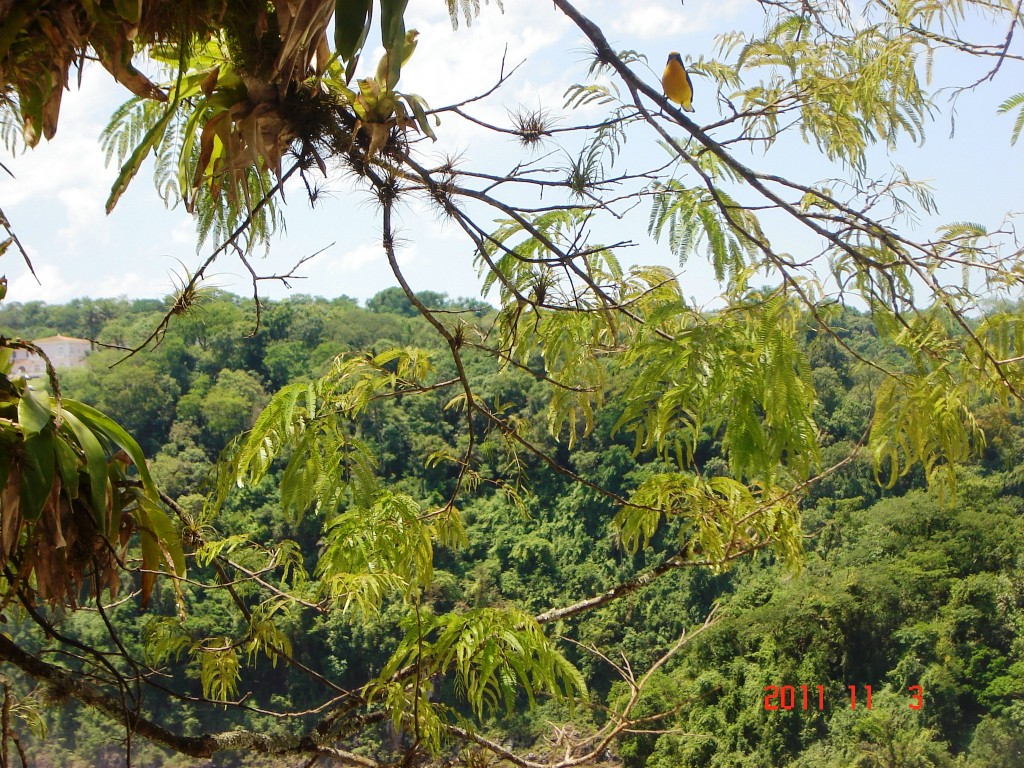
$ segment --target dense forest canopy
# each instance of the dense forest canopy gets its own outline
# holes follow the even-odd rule
[[[204,254],[165,301],[82,300],[64,307],[5,303],[4,363],[47,332],[78,333],[98,343],[86,370],[1,379],[3,633],[0,657],[19,673],[4,688],[3,755],[24,745],[10,712],[39,721],[43,696],[77,701],[119,723],[129,759],[138,735],[186,756],[209,757],[236,750],[368,766],[446,759],[568,768],[617,757],[633,765],[946,765],[1017,760],[1022,717],[1020,517],[1016,493],[1024,337],[1019,292],[1022,250],[1012,227],[951,220],[923,238],[899,228],[908,210],[931,208],[924,185],[872,165],[871,147],[922,141],[942,114],[942,89],[986,86],[1015,121],[1002,138],[1010,152],[1024,120],[1024,95],[1004,91],[1020,68],[1019,4],[765,2],[762,33],[721,33],[719,57],[684,60],[700,87],[716,95],[720,115],[695,122],[644,76],[639,53],[613,50],[600,25],[566,0],[545,11],[569,18],[589,43],[593,80],[563,86],[581,121],[554,125],[541,105],[486,128],[518,138],[525,155],[551,143],[574,150],[565,166],[471,167],[424,151],[448,120],[470,120],[488,92],[445,107],[401,90],[401,73],[416,65],[417,31],[405,28],[406,0],[210,2],[53,0],[0,6],[4,138],[30,147],[57,131],[62,91],[85,58],[96,58],[133,97],[115,113],[102,140],[118,166],[108,211],[151,159],[160,196],[194,214]],[[348,300],[262,301],[259,286],[293,273],[262,274],[253,256],[284,218],[278,200],[287,179],[302,178],[311,196],[340,169],[343,182],[371,192],[381,221],[381,252],[399,285],[360,308]],[[415,198],[465,234],[466,252],[499,306],[414,291],[397,258],[396,207]],[[649,205],[649,234],[680,260],[708,259],[722,295],[714,312],[688,299],[674,272],[663,266],[621,266],[618,252],[631,241],[592,242],[594,221]],[[927,63],[936,50],[991,65],[979,83],[931,82]],[[770,155],[791,134],[803,139],[807,162],[783,177],[745,160],[750,146]],[[253,299],[224,296],[207,282],[213,264],[235,258],[252,277]],[[630,146],[661,143],[669,164],[629,168]],[[793,253],[769,225],[782,216],[816,243]],[[372,27],[385,51],[372,72],[359,65]],[[470,26],[480,3],[448,1],[453,24]],[[166,82],[143,74],[134,63],[143,52],[164,67]],[[7,257],[29,256],[5,215]],[[853,696],[871,685],[878,707],[855,710]],[[819,707],[784,698],[822,685]],[[808,178],[820,157],[841,177]]]
[[[538,763],[562,761],[566,748],[581,749],[608,724],[601,712],[625,710],[631,694],[627,658],[635,681],[678,641],[681,630],[696,631],[716,603],[719,619],[653,672],[632,711],[636,726],[610,745],[610,756],[629,766],[862,765],[892,749],[903,755],[896,765],[1016,766],[1024,748],[1024,674],[1021,450],[1023,427],[1007,408],[991,403],[978,413],[989,444],[973,464],[962,468],[955,500],[929,494],[920,470],[887,491],[876,482],[869,456],[861,454],[813,486],[802,503],[805,548],[799,573],[768,555],[719,574],[700,568],[673,568],[646,586],[557,626],[568,658],[584,677],[590,701],[570,712],[545,702],[532,712],[519,705],[485,720],[481,735]],[[225,294],[210,295],[195,312],[206,337],[194,340],[196,325],[174,324],[158,348],[110,367],[124,352],[97,349],[82,368],[61,371],[64,394],[93,404],[132,428],[146,449],[154,482],[186,512],[201,516],[212,467],[226,440],[252,425],[275,388],[308,384],[330,368],[338,348],[419,344],[442,355],[441,339],[387,291],[362,309],[352,301],[300,297],[265,304],[262,329],[251,337],[240,331],[254,319],[249,300]],[[405,613],[397,601],[370,615],[292,606],[277,622],[293,656],[310,668],[302,674],[240,652],[235,708],[220,709],[178,696],[199,691],[188,669],[211,634],[248,642],[250,629],[228,593],[202,586],[218,579],[218,564],[232,580],[265,570],[270,549],[291,541],[310,571],[324,551],[322,523],[315,514],[298,521],[280,514],[284,466],[277,465],[266,480],[227,499],[204,533],[220,554],[208,564],[190,563],[185,617],[177,617],[173,590],[165,584],[144,613],[134,600],[119,600],[108,615],[131,656],[149,660],[147,644],[189,642],[181,656],[160,665],[176,701],[160,720],[169,729],[193,733],[239,726],[274,735],[280,747],[313,713],[288,726],[269,712],[304,712],[322,695],[311,674],[354,689],[385,667],[400,640],[393,627]],[[421,605],[435,613],[516,605],[535,616],[657,571],[685,528],[679,519],[657,532],[650,548],[630,555],[608,531],[617,504],[549,467],[534,465],[524,513],[494,490],[483,489],[462,507],[465,539],[460,547],[439,546]],[[460,420],[437,391],[412,401],[379,400],[358,418],[358,435],[372,447],[380,482],[427,503],[443,500],[454,475],[447,467],[407,459],[458,447]],[[838,463],[861,438],[872,413],[867,395],[873,381],[835,341],[817,333],[808,315],[798,338],[820,397],[815,410],[824,460]],[[44,708],[48,689],[16,676],[13,691],[21,716],[47,729],[43,740],[15,721],[33,765],[123,763],[125,733],[80,707]],[[79,299],[66,305],[6,303],[0,310],[0,330],[5,336],[44,337],[58,331],[79,335],[102,308],[96,339],[109,343],[132,327],[141,338],[160,317],[163,301]],[[561,462],[585,481],[622,495],[669,468],[651,455],[634,455],[630,436],[613,433],[613,415],[624,405],[615,394],[596,428]],[[498,373],[486,357],[469,363],[482,391],[542,438],[551,393],[528,371]],[[376,721],[342,740],[357,755],[386,761],[409,745]],[[843,319],[845,344],[861,355],[887,353],[867,315],[850,311]],[[62,636],[95,643],[108,633],[99,615],[81,610],[56,623]],[[693,458],[708,478],[729,472],[721,439],[707,431]],[[764,710],[765,686],[793,687],[795,709]],[[456,681],[442,678],[432,694],[457,711],[465,706]],[[174,766],[172,759],[136,741],[137,763]],[[47,648],[23,620],[10,636],[28,648]],[[471,764],[484,758],[447,741],[441,751]],[[217,760],[219,765],[259,764],[228,751]],[[911,710],[914,684],[924,689],[924,706]],[[454,309],[466,303],[432,295],[433,303]],[[872,686],[872,710],[865,709],[866,686]],[[852,683],[860,709],[850,709]],[[805,710],[800,686],[810,688]]]

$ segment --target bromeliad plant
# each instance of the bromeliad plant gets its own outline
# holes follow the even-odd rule
[[[135,96],[116,111],[103,136],[108,158],[122,165],[106,203],[110,212],[149,156],[155,156],[157,184],[166,202],[183,202],[188,211],[196,213],[201,239],[212,232],[219,240],[248,223],[247,242],[261,241],[278,223],[271,199],[285,175],[315,165],[326,170],[325,157],[348,156],[358,165],[381,154],[411,126],[433,138],[423,98],[395,91],[403,67],[415,49],[416,31],[405,29],[406,0],[280,0],[262,3],[209,0],[120,0],[104,4],[91,0],[65,0],[18,6],[0,19],[0,75],[5,86],[0,93],[0,125],[6,144],[16,143],[14,126],[20,126],[22,139],[29,147],[55,134],[63,90],[68,86],[71,68],[94,56]],[[374,76],[354,81],[356,68],[373,21],[376,5],[384,54]],[[134,55],[143,49],[170,79],[157,85],[134,65]],[[293,151],[298,161],[290,170],[282,170],[282,158]],[[449,3],[454,17],[460,4]],[[333,47],[328,39],[333,18]]]
[[[338,3],[333,52],[327,41],[327,24],[336,10],[335,2],[275,2],[262,9],[256,23],[225,24],[217,33],[199,34],[187,44],[162,44],[151,49],[150,56],[172,76],[160,89],[164,102],[139,94],[116,111],[103,134],[108,161],[115,158],[122,166],[106,204],[109,213],[150,154],[156,157],[157,182],[166,203],[182,201],[189,212],[198,212],[201,234],[213,229],[220,238],[234,230],[239,222],[252,218],[257,234],[266,232],[276,223],[269,198],[287,174],[281,162],[290,151],[299,160],[293,170],[317,165],[326,172],[325,157],[348,156],[357,164],[374,159],[411,126],[432,137],[423,98],[395,91],[402,68],[416,48],[417,31],[404,29],[405,0],[383,0],[380,4],[382,42],[385,50],[374,76],[353,82],[355,69],[371,23],[373,4],[368,2]],[[211,209],[219,220],[208,221]]]

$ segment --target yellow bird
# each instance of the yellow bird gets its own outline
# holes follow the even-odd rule
[[[673,51],[668,56],[668,60],[662,78],[663,89],[667,97],[681,106],[684,111],[694,113],[692,105],[693,90],[691,81],[678,52]]]

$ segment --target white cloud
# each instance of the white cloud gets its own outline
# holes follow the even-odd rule
[[[350,250],[331,260],[341,272],[352,272],[361,270],[368,265],[381,262],[384,258],[383,249],[378,245],[365,244]]]
[[[680,34],[684,29],[685,14],[678,8],[672,9],[662,6],[651,4],[643,6],[642,11],[628,14],[617,23],[613,24],[611,31],[617,36],[623,34],[633,37],[638,37],[645,41],[661,39],[663,36]]]
[[[95,296],[144,296],[153,297],[169,292],[169,285],[167,291],[154,291],[153,281],[133,271],[112,275],[106,275],[87,282],[82,295]]]
[[[412,14],[407,25],[420,31],[419,45],[400,86],[420,94],[433,106],[460,101],[485,92],[497,83],[502,73],[502,55],[505,55],[505,73],[525,59],[530,59],[552,48],[569,31],[569,23],[563,15],[555,12],[546,0],[523,0],[506,4],[503,14],[494,7],[485,7],[470,28],[460,24],[459,30],[452,30],[448,19],[417,18],[418,14]]]
[[[617,0],[603,2],[593,12],[592,19],[601,26],[615,47],[639,48],[638,42],[663,42],[670,38],[678,38],[674,45],[669,39],[669,48],[682,50],[695,47],[693,37],[698,34],[705,38],[708,32],[715,33],[726,30],[749,5],[741,0],[651,0],[633,5],[624,13],[622,3]],[[696,47],[705,48],[703,41]]]
[[[20,302],[43,301],[49,304],[59,304],[79,296],[107,297],[128,296],[153,296],[153,282],[134,271],[103,274],[87,280],[77,279],[69,275],[53,262],[41,263],[33,260],[39,282],[25,269],[11,279],[8,294],[8,299]]]
[[[66,132],[67,138],[61,137],[48,144],[43,144],[18,157],[4,161],[14,174],[14,179],[4,174],[0,182],[0,195],[6,207],[14,207],[30,200],[40,201],[69,186],[89,187],[96,183],[97,175],[103,171],[102,156],[94,137],[73,127]]]
[[[104,156],[97,139],[104,121],[117,102],[112,96],[118,89],[107,72],[98,66],[87,66],[83,76],[81,88],[75,87],[63,97],[58,131],[51,141],[44,140],[36,147],[14,158],[4,158],[4,162],[15,175],[14,180],[5,174],[0,175],[0,196],[5,206],[12,207],[30,199],[40,199],[71,186],[77,186],[101,194],[108,188],[114,172],[104,169]],[[123,98],[131,95],[122,90]]]
[[[68,253],[80,253],[87,242],[89,248],[109,244],[111,226],[104,209],[104,188],[90,183],[88,186],[71,186],[60,189],[56,194],[56,198],[64,207],[64,225],[57,232],[58,241]]]
[[[188,218],[183,218],[181,222],[171,230],[170,243],[178,250],[183,247],[194,247],[195,243],[196,235],[194,222]]]
[[[19,302],[42,301],[49,303],[60,303],[69,299],[76,295],[77,285],[64,279],[59,268],[51,263],[39,263],[32,259],[39,282],[25,269],[21,270],[19,274],[11,278],[8,291],[8,299]]]

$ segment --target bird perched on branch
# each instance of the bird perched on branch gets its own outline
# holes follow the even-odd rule
[[[662,78],[663,89],[667,97],[681,106],[684,111],[694,113],[692,105],[693,90],[691,81],[678,52],[673,51],[669,55]]]

